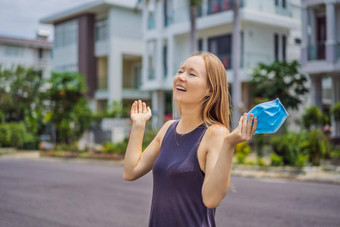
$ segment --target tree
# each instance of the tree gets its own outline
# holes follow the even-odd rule
[[[191,53],[198,51],[197,38],[196,20],[198,13],[198,9],[202,2],[202,0],[189,0],[189,6],[190,24],[190,39]]]
[[[298,69],[299,64],[296,60],[289,62],[278,62],[278,61],[268,65],[261,63],[259,63],[257,67],[253,69],[252,78],[251,76],[250,84],[253,85],[253,95],[257,98],[263,98],[272,100],[279,97],[282,103],[286,108],[297,109],[302,102],[302,98],[301,96],[305,95],[308,91],[305,84],[307,80],[306,76],[302,74],[299,74]]]
[[[52,123],[56,131],[56,142],[70,143],[78,139],[81,135],[90,125],[92,117],[92,113],[87,104],[85,94],[87,89],[83,75],[76,73],[64,72],[66,73],[53,73],[49,81],[50,87],[47,92],[47,95],[49,99],[49,110],[46,116],[46,121]]]
[[[33,117],[34,112],[41,110],[43,99],[43,97],[41,89],[43,82],[41,70],[36,70],[33,68],[26,68],[22,66],[17,66],[10,69],[4,69],[0,64],[0,110],[3,120],[7,122],[15,122],[24,121],[26,117]]]

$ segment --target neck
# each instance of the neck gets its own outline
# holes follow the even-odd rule
[[[190,106],[192,105],[182,105],[181,108],[181,119],[178,125],[177,130],[180,133],[185,133],[189,132],[194,129],[198,126],[203,123],[203,120],[201,118],[201,114],[202,106],[200,105]]]

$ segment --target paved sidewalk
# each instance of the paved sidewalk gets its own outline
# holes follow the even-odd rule
[[[232,175],[237,176],[247,177],[254,178],[275,178],[291,180],[310,182],[340,184],[340,166],[334,168],[330,171],[325,171],[323,167],[306,167],[302,168],[286,167],[264,167],[241,165],[237,165],[233,164],[232,171]],[[94,159],[72,158],[64,159],[66,158],[44,157],[40,157],[39,151],[30,151],[26,152],[10,152],[6,154],[0,155],[0,159],[24,159],[41,161],[54,162],[65,162],[77,164],[83,164],[106,165],[123,165],[123,160],[102,160]]]

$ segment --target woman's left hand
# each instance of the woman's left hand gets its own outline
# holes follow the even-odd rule
[[[239,143],[251,140],[256,130],[257,124],[257,120],[256,116],[253,120],[253,114],[250,114],[248,121],[247,123],[247,113],[244,113],[242,117],[241,117],[238,125],[237,128],[232,131],[226,138],[226,139],[230,145],[234,146]]]

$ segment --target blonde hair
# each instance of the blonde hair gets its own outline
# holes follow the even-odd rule
[[[210,96],[205,96],[203,99],[203,103],[202,108],[201,117],[204,123],[208,126],[215,124],[221,124],[225,126],[228,130],[230,129],[229,118],[229,96],[227,79],[226,70],[224,66],[218,57],[213,54],[209,52],[200,52],[192,55],[189,57],[197,56],[201,56],[205,62],[205,66],[208,80],[208,84],[210,91]]]

